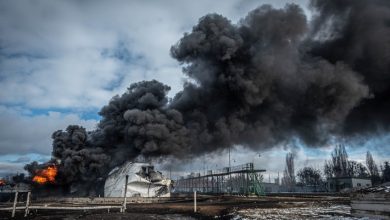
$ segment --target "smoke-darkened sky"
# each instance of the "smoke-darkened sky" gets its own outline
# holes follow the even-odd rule
[[[350,148],[352,157],[363,159],[365,150],[371,150],[379,160],[390,158],[386,128],[376,126],[387,112],[375,111],[375,117],[369,119],[374,123],[365,123],[361,119],[376,108],[386,109],[386,85],[385,76],[389,74],[388,60],[380,60],[384,57],[389,59],[389,46],[377,47],[376,41],[390,44],[386,29],[374,22],[387,10],[382,11],[374,7],[363,10],[373,24],[365,25],[356,18],[357,14],[350,15],[351,27],[347,30],[330,30],[336,39],[338,34],[344,36],[338,41],[332,41],[328,44],[319,43],[330,17],[343,21],[345,6],[330,3],[311,5],[320,9],[324,16],[320,19],[312,17],[307,1],[233,1],[163,1],[157,2],[127,1],[0,1],[0,8],[0,140],[0,174],[20,169],[22,165],[32,160],[46,161],[52,152],[51,135],[55,130],[64,129],[70,124],[78,124],[89,130],[95,129],[100,118],[98,113],[115,94],[123,94],[130,85],[139,81],[156,79],[171,88],[166,94],[172,99],[183,87],[184,83],[189,77],[205,85],[212,84],[214,75],[220,77],[238,76],[239,72],[264,71],[263,78],[246,77],[230,79],[232,83],[213,84],[209,91],[198,92],[187,85],[184,92],[191,97],[175,96],[174,107],[188,113],[188,108],[198,108],[201,113],[205,109],[198,102],[220,102],[219,114],[204,112],[208,119],[216,118],[223,114],[231,116],[226,123],[233,126],[225,129],[220,127],[208,134],[220,138],[201,145],[206,148],[214,144],[223,149],[230,144],[251,146],[250,150],[241,147],[237,154],[243,159],[262,148],[275,158],[283,158],[288,145],[273,139],[289,141],[291,136],[301,139],[294,149],[301,160],[311,159],[317,163],[325,158],[321,154],[330,150],[332,145],[321,139],[342,134],[348,135],[363,134]],[[207,18],[200,24],[198,18],[211,13],[220,14],[231,21],[220,20],[222,25],[231,29],[223,33],[235,40],[223,42],[231,50],[215,53],[219,48],[210,49],[206,47],[198,33],[208,29]],[[291,16],[276,12],[253,12],[252,17],[247,13],[267,2],[277,9],[290,2],[298,4],[303,10],[300,15],[291,9]],[[306,35],[313,35],[314,42],[307,42],[311,49],[298,61],[291,58],[299,55],[304,46],[286,46],[283,41],[286,34],[293,43]],[[254,130],[267,137],[262,137],[255,133],[231,135],[228,130],[241,125],[233,125],[237,117],[245,122],[259,121],[264,124],[252,124],[242,129]],[[252,36],[259,36],[258,31],[253,27],[258,25],[276,35],[264,35],[265,43],[273,46],[251,49],[250,45],[258,45]],[[335,85],[333,94],[323,99],[331,102],[313,102],[314,97],[322,100],[322,94],[318,88]],[[236,108],[228,109],[224,107],[235,105],[221,98],[234,92],[238,95],[232,98],[245,100]],[[272,21],[279,19],[295,19],[290,32]],[[225,74],[213,74],[219,71],[224,59],[233,59]],[[317,126],[317,118],[326,122],[320,126],[330,126],[330,136],[321,133],[323,128]],[[273,171],[282,170],[283,164],[276,166],[263,161],[262,166]],[[256,105],[270,97],[275,98],[263,109],[254,109]],[[307,99],[288,94],[289,90],[296,92],[299,85]],[[298,115],[288,110],[300,108],[288,104],[296,100],[303,110]],[[240,48],[240,54],[244,60],[228,57],[236,53],[235,48]],[[339,128],[333,128],[335,122],[346,119],[347,123]],[[127,112],[124,120],[131,120],[138,112]],[[192,64],[183,74],[182,65],[177,61]],[[295,78],[297,69],[304,74],[305,80]],[[252,28],[246,30],[234,27],[239,23]],[[217,93],[225,86],[229,87],[229,93]],[[361,11],[362,4],[355,4],[353,11]],[[193,121],[198,121],[198,116],[185,113]],[[270,69],[267,62],[273,59],[278,59]],[[269,128],[278,130],[277,135],[267,133]],[[316,22],[317,29],[307,25],[311,20]],[[281,125],[274,125],[274,117],[281,120]],[[331,72],[332,77],[323,77],[322,72]],[[355,111],[351,111],[362,102],[362,107]],[[324,61],[311,59],[320,55]],[[256,147],[256,142],[270,147]],[[153,117],[158,118],[161,113],[152,113]],[[335,28],[340,28],[344,25],[341,21]],[[184,32],[193,33],[184,38]],[[256,90],[256,85],[266,89]],[[283,115],[288,111],[293,117]],[[176,129],[175,137],[182,130]],[[202,147],[193,150],[203,152]],[[360,33],[371,34],[358,37]],[[385,101],[376,102],[376,97]],[[306,86],[311,88],[307,94]],[[288,74],[292,79],[285,79]],[[253,53],[256,49],[262,52]],[[227,126],[221,122],[219,126]],[[317,96],[310,95],[317,92]],[[171,116],[175,113],[166,113]]]

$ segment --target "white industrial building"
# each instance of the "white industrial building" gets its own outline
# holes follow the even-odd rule
[[[155,171],[153,166],[148,163],[138,163],[128,162],[121,166],[114,169],[110,172],[108,177],[105,182],[104,191],[104,197],[123,197],[125,192],[125,188],[126,176],[128,176],[127,190],[126,197],[165,197],[170,196],[170,193],[172,185],[172,181],[164,177],[161,172]]]
[[[338,192],[344,190],[356,188],[363,188],[372,186],[371,179],[367,178],[347,177],[340,177],[336,178],[332,178],[328,179],[327,184],[327,190],[330,192]]]

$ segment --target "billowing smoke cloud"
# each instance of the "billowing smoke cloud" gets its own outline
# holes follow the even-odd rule
[[[389,55],[389,35],[385,35],[389,26],[389,4],[384,1],[312,1],[312,6],[317,12],[312,26],[308,24],[302,9],[292,4],[282,9],[275,9],[268,5],[262,6],[252,11],[236,25],[219,14],[212,14],[202,17],[190,33],[186,33],[171,49],[172,56],[184,65],[183,71],[189,78],[182,91],[171,100],[166,97],[170,87],[156,81],[133,83],[122,96],[115,96],[100,112],[102,118],[96,130],[88,133],[81,127],[70,125],[66,131],[58,131],[53,134],[53,157],[59,165],[61,183],[74,186],[88,186],[99,178],[104,179],[112,168],[137,157],[156,158],[163,156],[182,158],[196,156],[217,151],[233,145],[241,145],[252,148],[265,149],[297,139],[309,146],[322,146],[332,137],[342,136],[361,121],[360,116],[372,111],[375,125],[379,125],[382,110],[373,111],[376,105],[384,106],[389,96],[380,96],[388,93]],[[366,19],[360,23],[359,13],[367,14]],[[353,131],[365,131],[363,127]]]
[[[26,165],[25,168],[31,175],[35,175],[37,170],[43,169],[50,165],[59,164],[58,169],[58,173],[56,177],[56,183],[71,191],[79,191],[86,194],[92,194],[96,193],[95,186],[101,184],[104,176],[110,171],[110,167],[107,166],[111,158],[106,150],[92,144],[92,142],[88,140],[88,134],[84,128],[74,125],[69,125],[65,132],[60,130],[53,133],[53,151],[52,153],[53,159],[45,164],[39,164],[36,162]],[[93,190],[90,192],[87,190]]]
[[[310,50],[310,54],[325,59],[331,63],[343,62],[363,77],[363,82],[370,87],[371,98],[365,100],[348,115],[344,127],[346,134],[351,135],[359,135],[363,134],[368,135],[379,131],[388,130],[390,125],[390,25],[390,1],[384,0],[345,0],[341,1],[335,0],[313,0],[310,5],[319,12],[314,21],[312,33],[310,33],[312,46]]]
[[[312,146],[326,142],[328,135],[335,133],[349,112],[364,98],[368,96],[368,89],[361,81],[361,77],[342,62],[331,63],[321,58],[308,56],[301,47],[304,37],[308,30],[306,18],[301,9],[295,5],[287,5],[285,9],[277,10],[267,6],[263,6],[253,11],[236,26],[220,15],[209,15],[201,18],[199,24],[193,28],[192,33],[187,34],[171,50],[173,57],[187,65],[183,71],[196,83],[187,83],[183,91],[176,96],[171,105],[182,113],[193,137],[199,138],[195,150],[202,152],[211,149],[237,144],[253,147],[271,147],[284,141],[288,141],[295,136]]]
[[[156,157],[164,155],[181,155],[188,152],[188,147],[190,146],[188,131],[183,120],[183,115],[178,111],[172,108],[168,104],[167,92],[171,88],[156,81],[134,83],[129,87],[127,92],[120,97],[118,96],[114,97],[107,106],[103,107],[100,114],[103,118],[99,124],[97,130],[91,135],[94,146],[101,146],[110,151],[110,155],[114,155],[115,161],[112,162],[117,166],[118,160],[121,162],[134,158],[140,155],[147,157]]]

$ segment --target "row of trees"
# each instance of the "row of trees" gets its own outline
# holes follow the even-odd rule
[[[344,145],[337,145],[331,155],[331,160],[325,162],[324,173],[326,178],[349,177],[367,178],[371,178],[372,184],[375,185],[379,184],[383,182],[389,181],[389,177],[387,173],[389,172],[389,162],[385,162],[381,167],[382,173],[381,177],[378,167],[373,158],[371,153],[368,151],[366,155],[366,164],[364,165],[356,161],[348,160],[348,155]]]
[[[384,162],[379,169],[373,158],[369,150],[366,155],[366,164],[364,165],[356,161],[349,160],[346,150],[344,145],[337,145],[331,155],[331,159],[326,161],[325,162],[323,173],[325,178],[353,177],[364,178],[371,178],[372,184],[376,185],[381,183],[390,181],[390,165],[388,161]],[[323,181],[323,177],[321,171],[312,167],[304,167],[297,172],[298,181],[300,185],[313,186],[319,186]],[[292,188],[297,184],[296,181],[294,166],[294,157],[292,153],[288,153],[286,156],[286,165],[281,183],[288,188]]]

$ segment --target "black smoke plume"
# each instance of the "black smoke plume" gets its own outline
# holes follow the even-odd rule
[[[343,62],[359,74],[363,79],[364,84],[370,88],[371,98],[363,100],[361,104],[352,110],[347,116],[344,126],[345,134],[350,136],[367,135],[383,131],[389,130],[390,126],[390,18],[390,1],[386,0],[312,0],[311,5],[318,13],[314,20],[312,33],[310,33],[312,46],[310,49],[310,54],[324,59],[333,64],[339,62]]]
[[[252,11],[236,25],[221,15],[211,14],[202,17],[190,33],[186,33],[171,49],[171,56],[183,64],[183,72],[189,77],[183,88],[171,101],[167,96],[170,87],[156,81],[145,81],[132,84],[123,95],[114,97],[99,113],[102,117],[95,131],[88,132],[80,126],[69,126],[66,131],[58,131],[53,134],[53,159],[59,166],[59,184],[78,188],[80,192],[90,194],[89,190],[97,180],[104,180],[111,169],[137,157],[156,158],[163,156],[175,157],[180,159],[210,153],[235,145],[264,149],[283,144],[298,139],[308,146],[320,146],[328,142],[330,138],[342,137],[346,134],[366,132],[373,127],[384,126],[389,117],[383,113],[389,108],[389,33],[389,5],[387,1],[340,0],[335,1],[315,0],[310,3],[316,15],[309,25],[301,7],[290,3],[282,9],[275,9],[266,4]],[[361,123],[369,113],[372,121],[357,128]],[[375,109],[379,106],[385,109]]]

